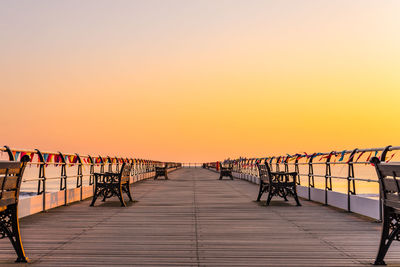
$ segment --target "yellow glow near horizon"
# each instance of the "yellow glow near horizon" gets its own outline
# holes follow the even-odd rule
[[[0,5],[0,30],[3,34],[0,49],[5,52],[0,62],[0,70],[3,130],[0,135],[2,142],[10,146],[85,153],[95,153],[187,162],[201,162],[241,156],[261,156],[308,151],[323,151],[391,145],[399,145],[400,127],[396,122],[400,114],[398,103],[400,99],[400,40],[399,1],[201,1],[119,1],[86,1],[82,3],[71,1],[41,1],[16,3],[4,0]]]

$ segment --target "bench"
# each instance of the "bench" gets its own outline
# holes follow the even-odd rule
[[[380,244],[374,265],[385,265],[384,258],[393,240],[400,241],[400,167],[400,163],[389,163],[381,162],[377,157],[373,157],[370,162],[374,164],[379,180],[381,193],[380,195],[383,205],[383,221]]]
[[[128,163],[123,163],[123,164],[119,173],[108,172],[102,173],[94,173],[95,179],[95,186],[94,195],[90,206],[94,206],[96,201],[99,196],[103,197],[103,201],[114,196],[118,197],[121,203],[121,206],[126,207],[126,204],[123,198],[123,191],[128,195],[130,201],[133,201],[130,190],[130,174],[132,165]]]
[[[221,162],[220,165],[220,176],[219,178],[220,180],[225,176],[232,178],[230,179],[233,180],[232,169],[233,171],[233,166],[229,164],[228,166],[224,166]]]
[[[298,197],[296,187],[296,182],[297,172],[272,172],[267,164],[257,164],[260,180],[259,194],[258,192],[257,202],[259,202],[262,196],[265,192],[269,192],[268,193],[266,204],[268,206],[273,196],[278,196],[284,198],[285,201],[288,201],[287,196],[289,195],[293,196],[296,202],[297,206],[301,206]]]
[[[159,177],[164,176],[166,181],[167,179],[168,181],[168,164],[166,164],[165,167],[157,167],[156,165],[155,170],[155,175],[154,180],[155,180]]]
[[[18,203],[21,181],[26,165],[30,160],[29,156],[26,155],[21,158],[21,162],[8,161],[4,162],[0,162],[0,235],[0,239],[8,237],[12,244],[17,255],[16,262],[21,262],[25,263],[29,261],[25,254],[21,239],[18,215]]]

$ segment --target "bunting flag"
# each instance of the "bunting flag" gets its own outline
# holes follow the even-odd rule
[[[318,155],[316,153],[312,153],[314,154],[308,155],[306,153],[307,158],[309,158],[311,160],[316,156]]]
[[[339,162],[343,161],[346,150],[345,150],[341,152],[341,156],[339,160]]]
[[[20,153],[19,151],[15,151],[13,152],[14,160],[17,161],[18,161],[18,160]]]
[[[330,159],[332,155],[331,153],[327,155],[322,155],[320,159],[318,160],[321,161],[323,159]]]
[[[391,159],[392,161],[392,159],[395,155],[397,153],[392,154],[391,157],[385,162],[388,163]]]
[[[365,152],[361,152],[359,156],[357,158],[355,162],[359,162],[358,161]]]
[[[21,152],[20,157],[21,155],[21,160],[22,158],[23,157],[29,153],[26,152]],[[16,158],[16,160],[17,160],[17,159]]]
[[[331,154],[327,154],[329,155],[322,155],[319,160],[320,161],[323,159],[328,159],[329,158]]]
[[[52,162],[52,159],[56,156],[53,154],[49,154],[47,161],[48,162]]]
[[[355,153],[351,154],[351,155],[346,163],[352,162],[353,159],[355,155]]]
[[[48,163],[53,162],[52,160],[55,156],[55,154],[49,154],[49,156],[47,160]],[[46,167],[48,165],[47,163]]]
[[[58,155],[55,154],[54,157],[54,164],[55,162],[54,166],[57,167],[58,166],[57,162],[58,164]]]

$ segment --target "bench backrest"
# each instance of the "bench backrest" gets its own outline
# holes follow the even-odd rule
[[[261,164],[257,163],[257,167],[259,172],[259,177],[263,182],[268,183],[269,183],[272,177],[271,176],[271,171],[269,166],[267,165],[269,164]]]
[[[376,156],[370,160],[375,166],[381,187],[382,194],[383,200],[384,205],[388,206],[400,211],[400,163],[395,163],[397,162],[391,163],[381,162]]]
[[[27,163],[30,159],[30,157],[26,155],[22,157],[21,162],[8,161],[0,162],[0,209],[12,204],[16,204],[18,201],[20,187],[24,170]]]
[[[120,179],[121,183],[125,183],[130,181],[131,165],[132,164],[127,163],[123,163],[122,167],[121,168],[120,174],[121,178]]]
[[[233,169],[233,166],[230,164],[225,164],[221,162],[220,163],[220,168],[222,169],[229,170]]]

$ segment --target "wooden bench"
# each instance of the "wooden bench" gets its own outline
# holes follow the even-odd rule
[[[90,206],[94,206],[96,200],[99,196],[103,197],[103,201],[114,196],[118,197],[121,203],[121,206],[126,207],[126,204],[123,198],[123,191],[128,195],[130,201],[133,201],[130,190],[130,180],[131,164],[127,163],[123,163],[120,173],[105,172],[107,173],[94,173],[95,179],[95,186],[94,195]]]
[[[164,176],[167,181],[168,179],[168,164],[167,164],[163,167],[157,167],[156,165],[155,170],[155,175],[154,180],[155,180],[159,177]]]
[[[233,171],[233,166],[229,164],[228,166],[224,166],[221,162],[220,165],[220,176],[219,178],[220,180],[225,176],[232,178],[230,179],[233,180],[232,169]]]
[[[371,163],[374,164],[380,184],[381,196],[383,204],[383,221],[380,244],[374,265],[385,265],[384,258],[393,240],[400,241],[400,169],[400,163],[389,163],[381,162],[377,157],[371,158]]]
[[[289,195],[293,196],[296,202],[297,206],[301,206],[298,197],[296,187],[296,182],[297,172],[272,172],[267,164],[263,165],[257,163],[258,171],[259,169],[260,185],[257,200],[259,202],[263,193],[268,192],[266,204],[268,206],[273,196],[278,196],[282,197],[286,201],[288,201],[287,196]]]
[[[26,155],[22,157],[21,162],[16,162],[10,161],[4,162],[0,162],[0,235],[0,239],[8,237],[12,244],[17,255],[16,262],[28,262],[28,259],[25,254],[21,239],[18,215],[18,203],[21,181],[26,165],[30,160],[29,156]]]

